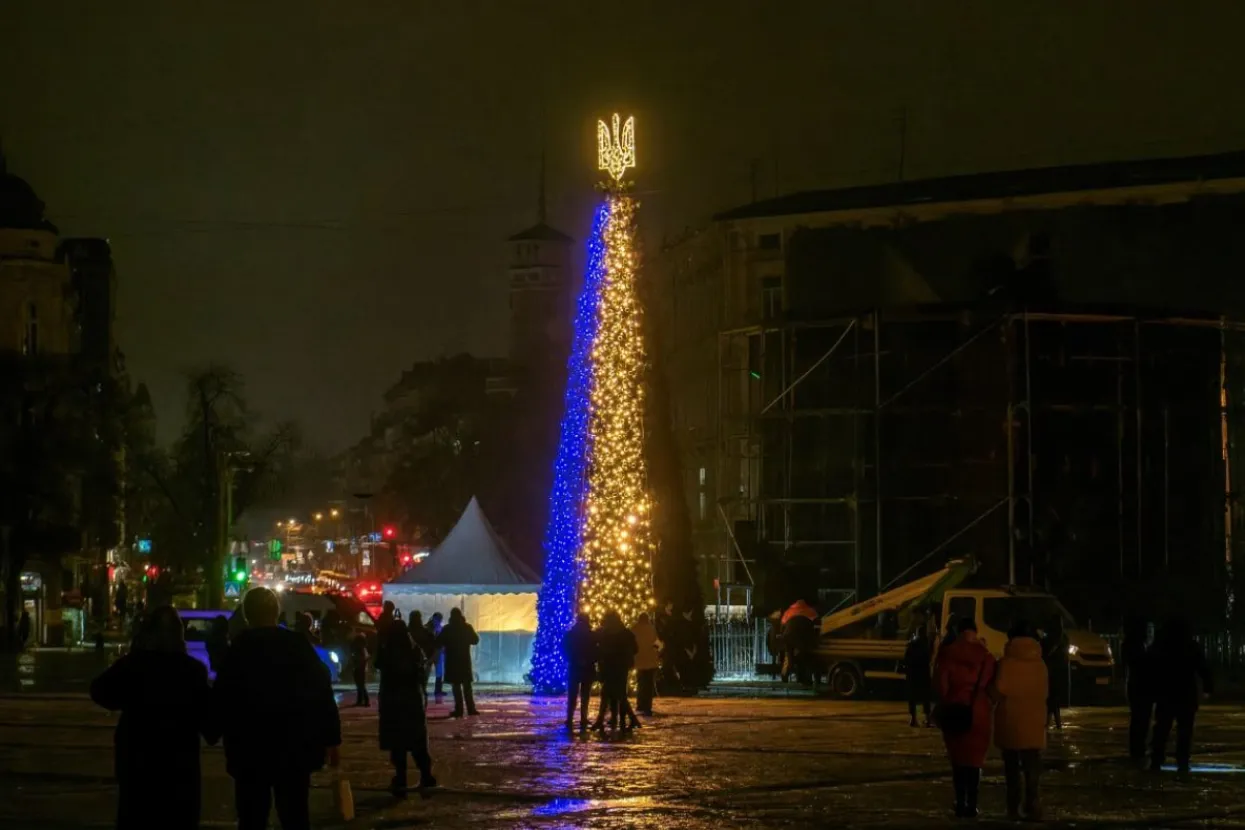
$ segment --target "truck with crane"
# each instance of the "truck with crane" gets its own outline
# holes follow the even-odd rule
[[[905,679],[904,654],[909,639],[920,623],[940,636],[952,621],[971,617],[976,623],[979,638],[996,657],[1002,656],[1009,628],[1021,619],[1045,631],[1058,619],[1067,637],[1070,682],[1081,694],[1098,692],[1111,684],[1114,662],[1110,647],[1102,637],[1078,626],[1075,620],[1053,594],[1012,586],[984,589],[962,587],[977,570],[974,559],[952,559],[943,569],[822,617],[814,660],[818,675],[826,677],[833,696],[845,699],[861,697],[872,685]]]

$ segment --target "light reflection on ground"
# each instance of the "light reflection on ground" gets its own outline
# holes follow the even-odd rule
[[[915,828],[949,826],[949,770],[937,731],[908,729],[905,705],[895,702],[843,703],[819,700],[737,698],[660,700],[658,716],[628,737],[565,732],[560,702],[480,695],[481,718],[448,720],[448,703],[431,708],[429,730],[440,789],[399,802],[386,792],[390,771],[376,739],[376,709],[343,709],[343,769],[353,785],[359,818],[348,829],[427,827],[485,829],[517,828],[611,830],[636,827],[706,830],[822,827],[831,816],[834,826]],[[1155,774],[1139,770],[1125,759],[1126,713],[1123,709],[1070,709],[1064,733],[1052,733],[1044,759],[1043,796],[1048,826],[1240,826],[1245,814],[1245,780],[1231,774],[1245,770],[1245,710],[1214,705],[1199,712],[1192,775]],[[84,695],[0,695],[0,827],[109,827],[116,807],[110,757],[114,717],[92,706]],[[233,791],[218,747],[204,751],[204,826],[230,826]],[[986,818],[1003,816],[1004,787],[998,753],[990,751],[981,805]],[[312,797],[314,827],[336,827],[330,775],[318,775]]]

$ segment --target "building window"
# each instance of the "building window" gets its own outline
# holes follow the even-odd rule
[[[33,302],[28,304],[23,345],[23,354],[30,356],[38,355],[39,349],[37,305]]]
[[[762,300],[762,314],[765,319],[772,319],[777,317],[781,314],[783,306],[782,289],[782,278],[778,276],[763,277],[761,282]]]
[[[758,234],[758,248],[762,250],[767,250],[772,251],[781,249],[781,235],[777,233]]]
[[[708,502],[706,490],[707,482],[707,469],[701,466],[698,470],[698,484],[700,489],[698,496],[699,518],[702,522],[707,519],[708,511]]]

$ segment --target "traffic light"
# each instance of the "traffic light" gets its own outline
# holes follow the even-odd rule
[[[270,559],[279,560],[282,554],[282,541],[279,539],[271,539],[269,542],[269,551]]]
[[[383,529],[383,534],[386,539],[393,539],[396,535],[396,529],[392,526],[385,526]]]
[[[248,578],[249,571],[246,556],[239,556],[234,558],[232,573],[232,580],[239,583],[245,583]]]
[[[155,565],[150,565],[145,568],[143,579],[144,582],[157,580],[159,574],[159,567]]]

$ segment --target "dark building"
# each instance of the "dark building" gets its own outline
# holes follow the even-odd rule
[[[95,596],[97,614],[107,610],[104,560],[108,550],[118,545],[123,529],[121,436],[117,415],[117,356],[113,336],[115,274],[106,243],[98,240],[68,240],[58,245],[57,230],[44,216],[44,205],[29,184],[11,172],[0,153],[0,321],[0,452],[4,460],[0,481],[0,591],[6,616],[17,614],[19,602],[33,613],[38,641],[57,644],[83,635],[83,607]],[[12,618],[0,621],[11,632]]]
[[[1236,502],[1238,395],[1245,392],[1245,350],[1237,321],[1245,318],[1245,290],[1235,277],[1245,266],[1245,242],[1235,230],[1245,219],[1245,153],[989,174],[791,195],[719,214],[712,226],[665,249],[655,270],[663,350],[657,361],[671,389],[676,432],[681,438],[686,500],[698,527],[696,543],[709,577],[742,582],[744,559],[764,601],[774,606],[816,584],[824,604],[869,594],[957,555],[977,555],[987,581],[1050,586],[1083,615],[1105,623],[1137,605],[1171,599],[1222,616],[1242,530]]]
[[[541,373],[551,364],[564,366],[570,343],[570,325],[572,301],[570,271],[572,239],[544,222],[543,217],[539,223],[509,238],[510,259],[509,268],[510,345],[509,356],[515,366],[529,373]]]
[[[82,358],[102,366],[110,366],[115,358],[116,274],[109,242],[103,239],[76,238],[61,241],[59,254],[69,267],[74,293],[78,302],[77,314],[79,322],[79,351]]]

